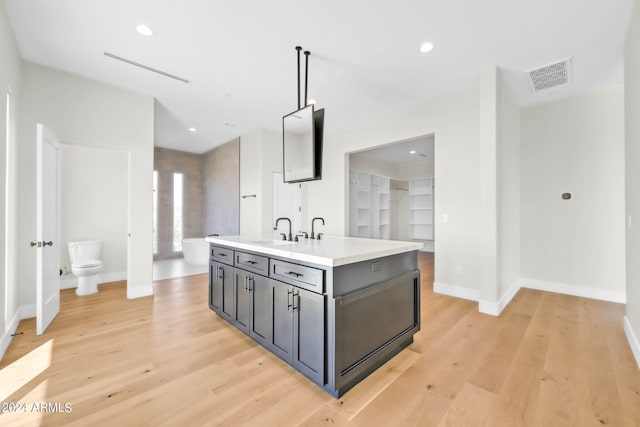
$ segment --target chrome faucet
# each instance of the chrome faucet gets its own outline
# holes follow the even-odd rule
[[[290,219],[285,217],[281,217],[276,220],[274,230],[276,230],[278,229],[278,225],[281,220],[285,220],[288,221],[289,226],[288,241],[293,241],[293,239],[291,230],[292,228],[292,224]]]
[[[320,220],[322,221],[322,225],[325,225],[325,221],[324,218],[320,217],[315,217],[312,219],[312,223],[311,232],[310,238],[313,239],[315,238],[314,228],[314,224],[316,220]],[[319,236],[318,237],[319,239]]]

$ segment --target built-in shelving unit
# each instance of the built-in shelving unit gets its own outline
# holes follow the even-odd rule
[[[357,237],[389,239],[390,231],[390,178],[354,171],[350,171],[350,234]]]
[[[419,240],[433,240],[433,177],[415,179],[410,181],[409,189],[410,203],[410,235],[412,239]]]

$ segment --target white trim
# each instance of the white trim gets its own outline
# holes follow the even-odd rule
[[[35,303],[30,305],[22,306],[17,308],[16,312],[7,329],[3,335],[0,341],[0,361],[2,359],[11,342],[12,338],[12,334],[14,334],[17,329],[21,320],[32,318],[36,317],[36,307]]]
[[[131,286],[128,282],[127,291],[127,298],[132,299],[149,296],[153,296],[153,285],[139,286]]]
[[[485,300],[479,300],[478,303],[478,312],[490,315],[498,317],[500,314],[499,303]]]
[[[502,296],[498,302],[496,302],[481,300],[479,302],[479,312],[495,316],[499,316],[504,309],[510,302],[520,289],[521,287],[521,279],[517,279],[511,286]]]
[[[15,314],[13,318],[9,324],[7,329],[2,337],[0,341],[0,361],[3,357],[12,340],[12,335],[16,331],[20,321],[21,320],[19,316],[20,310],[18,309]]]
[[[475,301],[479,301],[480,294],[478,290],[447,284],[437,282],[433,282],[433,292],[449,296]]]
[[[127,280],[127,272],[114,272],[112,273],[99,274],[97,282],[100,284]],[[60,289],[69,289],[77,287],[77,277],[72,274],[63,275],[60,280]]]
[[[640,343],[635,333],[627,316],[624,316],[624,330],[628,341],[637,364],[640,369]]]
[[[572,285],[568,284],[526,278],[522,278],[520,281],[520,287],[563,294],[612,302],[626,304],[626,296],[624,292],[619,292],[583,286]]]

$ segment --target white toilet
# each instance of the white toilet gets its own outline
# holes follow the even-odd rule
[[[78,277],[78,283],[76,293],[79,296],[92,294],[98,292],[97,274],[102,270],[102,262],[100,259],[102,241],[79,241],[77,242],[68,242],[68,249],[71,262],[71,270],[74,275]]]

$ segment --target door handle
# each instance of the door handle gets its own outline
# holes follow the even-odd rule
[[[293,293],[293,291],[292,290],[288,290],[287,293],[287,312],[292,306],[292,300],[291,302],[290,297]]]
[[[249,280],[248,276],[244,276],[244,292],[247,293],[248,293],[248,287],[249,289],[248,282],[248,278]]]
[[[293,295],[293,301],[292,299],[293,305],[292,309],[294,312],[297,308],[299,311],[300,305],[300,300],[299,291],[298,293],[294,292]],[[295,305],[296,297],[298,298],[298,302],[297,306]]]
[[[255,280],[251,277],[249,277],[248,280],[248,292],[251,293],[253,291],[252,282],[253,281]]]
[[[53,242],[51,241],[47,241],[49,242],[43,242],[43,246],[53,246]]]

